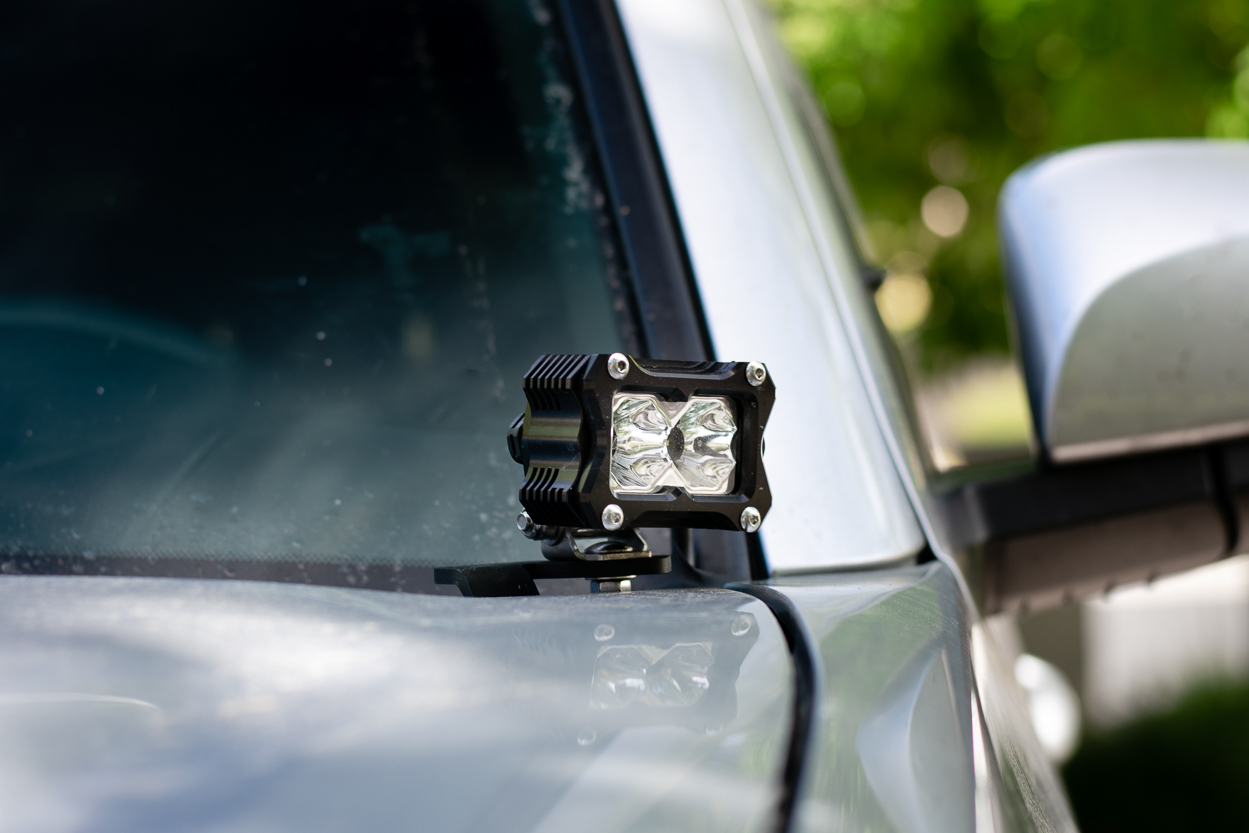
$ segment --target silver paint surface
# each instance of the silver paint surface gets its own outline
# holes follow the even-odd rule
[[[997,616],[977,622],[971,629],[972,653],[979,693],[978,710],[982,714],[986,746],[985,755],[990,765],[985,781],[993,790],[987,807],[978,807],[978,817],[989,816],[996,830],[1030,833],[1076,833],[1077,827],[1064,790],[1038,739],[1026,705],[1026,697],[1014,674],[1014,664],[1022,650],[1018,631],[1013,616]]]
[[[838,829],[915,831],[971,831],[975,829],[971,712],[972,679],[965,618],[957,585],[946,567],[935,562],[891,571],[852,573],[773,582],[797,607],[821,658],[822,675],[808,765],[801,787],[797,830],[807,831]]]
[[[1219,440],[1249,433],[1249,297],[1249,142],[1167,141],[1109,142],[1051,156],[1014,174],[1004,188],[1000,208],[1000,225],[1010,290],[1018,318],[1032,408],[1044,444],[1057,461],[1088,459]]]
[[[792,667],[784,639],[766,607],[744,595],[722,590],[496,599],[467,599],[236,581],[4,576],[0,589],[0,831],[42,831],[492,831],[761,830],[769,827],[790,730]],[[708,646],[714,658],[707,688],[686,708],[662,705],[664,693],[649,692],[632,707],[611,708],[599,671],[611,647],[652,660],[654,674],[681,644]]]
[[[1022,831],[1075,831],[1058,779],[1041,751],[1014,677],[1002,676],[1001,646],[970,621],[959,584],[948,567],[938,561],[910,567],[778,580],[768,583],[794,602],[821,664],[814,724],[799,794],[796,830],[892,830],[900,833]]]
[[[800,172],[792,168],[786,124],[777,121],[772,61],[785,61],[778,50],[762,54],[749,15],[737,0],[622,0],[618,3],[663,155],[718,357],[762,360],[778,382],[778,398],[768,427],[766,464],[775,499],[762,533],[771,569],[779,573],[880,564],[907,558],[923,546],[923,537],[891,459],[848,340],[830,281],[849,279],[837,270],[857,276],[848,235],[824,239],[808,214]]]

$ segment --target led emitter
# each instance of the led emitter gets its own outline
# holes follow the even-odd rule
[[[664,402],[652,394],[615,394],[612,410],[612,441],[610,453],[610,473],[612,494],[654,494],[667,487],[680,488],[690,494],[723,495],[731,489],[735,463],[732,446],[737,429],[731,402],[723,397],[692,397],[688,402]]]

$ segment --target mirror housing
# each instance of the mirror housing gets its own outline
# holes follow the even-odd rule
[[[945,496],[946,515],[959,543],[984,554],[979,594],[986,612],[1040,609],[1249,551],[1249,361],[1249,142],[1167,140],[1108,143],[1048,156],[1013,174],[1002,191],[998,212],[1003,258],[1035,427],[1044,453],[1029,471],[965,484]]]
[[[1249,434],[1249,142],[1166,140],[1121,142],[1085,147],[1044,158],[1011,176],[1003,190],[999,210],[999,231],[1037,436],[1050,460],[1060,464],[1183,446],[1199,445]]]

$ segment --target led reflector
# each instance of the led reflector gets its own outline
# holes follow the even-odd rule
[[[617,393],[613,398],[610,464],[610,486],[613,494],[654,494],[671,487],[679,488],[692,495],[725,495],[732,489],[735,464],[732,443],[737,427],[730,401],[721,397],[692,396],[687,402],[668,402],[650,394]]]

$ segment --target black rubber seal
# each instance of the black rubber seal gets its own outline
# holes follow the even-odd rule
[[[709,360],[714,353],[669,182],[621,21],[613,0],[557,0],[558,16],[565,29],[577,78],[584,100],[641,317],[645,345],[650,357],[683,360]]]

